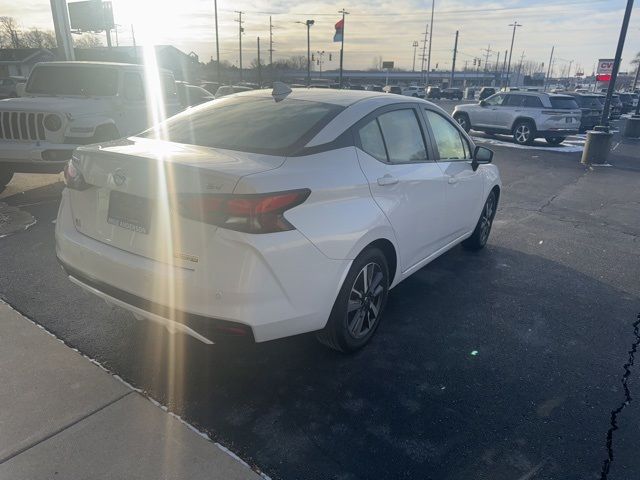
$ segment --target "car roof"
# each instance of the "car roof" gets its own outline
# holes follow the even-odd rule
[[[403,97],[399,96],[393,96],[385,93],[365,90],[339,90],[320,88],[295,88],[287,96],[288,99],[292,99],[312,101],[337,105],[346,107],[363,100],[378,98],[389,98],[388,103],[390,104],[400,102]],[[259,90],[253,90],[236,94],[238,96],[246,96],[267,98],[272,96],[272,89],[261,89]]]

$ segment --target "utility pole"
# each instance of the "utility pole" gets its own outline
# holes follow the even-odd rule
[[[452,68],[451,72],[450,85],[449,87],[452,88],[454,84],[455,64],[456,64],[457,50],[459,34],[459,31],[456,31],[454,48],[453,53]]]
[[[508,50],[505,50],[505,54],[504,56],[502,69],[501,74],[501,86],[504,84],[506,84],[505,76],[506,70],[506,64],[507,60]]]
[[[417,41],[413,41],[412,45],[414,50],[413,55],[413,61],[412,72],[415,72],[416,54],[417,47],[419,46],[419,42]]]
[[[134,27],[132,23],[131,25],[131,31],[132,39],[134,54],[134,58],[136,63],[138,63],[138,58],[136,41],[135,36]]]
[[[68,14],[66,0],[50,0],[50,4],[52,13],[53,21],[57,44],[61,49],[67,62],[75,60],[75,57]]]
[[[319,68],[319,76],[321,79],[322,75],[322,68],[324,61],[325,50],[321,51],[317,50],[319,51],[316,51],[317,59],[317,64]]]
[[[518,81],[520,77],[523,64],[523,61],[525,57],[525,53],[523,50],[521,57],[518,69],[517,80]],[[517,87],[517,82],[516,85]]]
[[[243,76],[242,55],[242,35],[244,31],[242,25],[244,22],[242,19],[242,14],[245,12],[239,11],[234,12],[238,13],[239,17],[236,21],[239,25],[239,81],[242,82],[243,80]]]
[[[485,53],[484,71],[487,72],[488,70],[488,61],[491,53],[493,53],[493,50],[491,50],[491,45],[489,44],[487,49],[482,49]],[[485,83],[485,78],[483,77],[482,82],[483,87]]]
[[[567,77],[569,80],[571,77],[571,71],[572,65],[574,62],[574,60],[570,60],[568,70]]]
[[[495,66],[494,80],[497,87],[498,81],[498,77],[497,79],[500,59],[500,51],[498,51],[497,54],[497,58]]]
[[[516,21],[513,22],[515,23],[508,25],[513,27],[513,31],[510,51],[509,52],[509,57],[507,69],[507,73],[506,86],[508,87],[510,84],[510,75],[511,71],[510,71],[512,56],[515,37],[516,30],[517,28],[523,26]]]
[[[434,12],[435,4],[435,0],[432,0],[432,5],[430,25],[429,34],[429,45],[427,65],[426,82],[427,86],[429,83],[430,74],[431,60],[432,42],[433,34]]]
[[[272,18],[270,15],[269,20],[269,35],[270,39],[269,56],[269,60],[270,68],[274,67],[273,66],[273,50],[274,52],[273,45],[273,33]]]
[[[633,83],[632,92],[635,92],[638,82],[640,78],[640,61],[637,65],[637,68],[634,81]],[[638,103],[640,106],[640,101]]]
[[[343,68],[344,48],[345,26],[345,16],[350,13],[343,9],[337,13],[342,13],[342,36],[341,41],[340,58],[339,81],[339,88],[342,88],[343,82]]]
[[[260,38],[258,35],[257,40],[257,82],[260,87],[262,84],[261,64],[260,47]]]
[[[547,90],[548,84],[550,77],[552,65],[554,54],[555,46],[552,46],[551,54],[548,66],[547,77],[546,75],[544,90],[545,91]]]
[[[221,72],[220,59],[219,40],[218,17],[217,0],[214,0],[214,6],[215,28],[216,50],[216,79],[219,84],[221,81]]]
[[[423,37],[422,43],[423,43],[422,49],[421,60],[421,80],[426,83],[428,83],[428,68],[427,71],[427,79],[425,82],[425,63],[427,59],[426,52],[427,42],[427,38],[429,31],[428,25],[427,25],[424,32]]]

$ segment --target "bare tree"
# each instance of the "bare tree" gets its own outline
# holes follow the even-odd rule
[[[12,17],[2,16],[0,19],[0,35],[2,42],[2,48],[21,48],[23,44],[20,33],[19,23]]]
[[[55,48],[57,45],[55,35],[52,31],[44,31],[37,28],[33,28],[28,31],[24,33],[22,39],[22,43],[25,47],[32,48]]]
[[[92,34],[84,34],[78,39],[73,41],[76,48],[94,48],[103,46],[102,40],[96,35]]]

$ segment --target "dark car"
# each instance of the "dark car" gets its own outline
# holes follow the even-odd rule
[[[478,99],[480,101],[485,99],[493,95],[497,92],[496,88],[492,87],[483,87],[480,91]]]
[[[180,81],[175,81],[178,97],[181,104],[185,107],[189,107],[201,104],[215,99],[215,95],[203,88]]]
[[[447,88],[443,90],[441,94],[441,98],[445,99],[454,100],[462,100],[463,96],[463,92],[461,89],[455,88]]]
[[[368,85],[365,89],[369,91],[383,92],[383,87],[379,85]]]
[[[632,93],[619,93],[619,97],[622,103],[622,114],[634,112],[638,103],[639,95]]]
[[[599,124],[602,116],[603,106],[601,101],[602,97],[596,94],[572,93],[567,93],[575,98],[576,102],[581,109],[582,113],[580,128],[580,134],[594,127]]]
[[[611,119],[619,119],[623,112],[623,105],[619,95],[615,94],[611,97],[610,116]],[[604,97],[603,100],[604,103]]]
[[[362,85],[350,85],[349,88],[351,90],[365,90],[365,87]]]
[[[438,87],[432,86],[428,86],[426,92],[426,97],[424,98],[435,99],[441,99],[442,97],[442,90]]]
[[[391,93],[400,95],[402,94],[402,90],[400,86],[394,85],[388,85],[382,88],[385,93]]]
[[[218,82],[206,81],[202,81],[204,82],[201,82],[200,87],[204,88],[206,90],[215,95],[217,91],[217,89],[222,85]]]

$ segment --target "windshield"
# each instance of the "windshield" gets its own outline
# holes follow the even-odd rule
[[[226,98],[210,103],[192,111],[188,111],[167,120],[161,128],[166,128],[166,139],[173,142],[259,153],[286,154],[299,147],[341,111],[343,107],[326,103],[288,99],[277,102],[271,97],[267,98],[245,96]],[[157,129],[151,129],[140,135],[146,137],[154,137]]]
[[[568,110],[578,109],[579,107],[575,99],[571,97],[550,97],[550,101],[553,108],[558,109],[570,109]]]
[[[107,66],[61,65],[42,65],[33,69],[26,88],[27,93],[36,94],[63,95],[104,96],[115,96],[118,90],[118,70]]]

